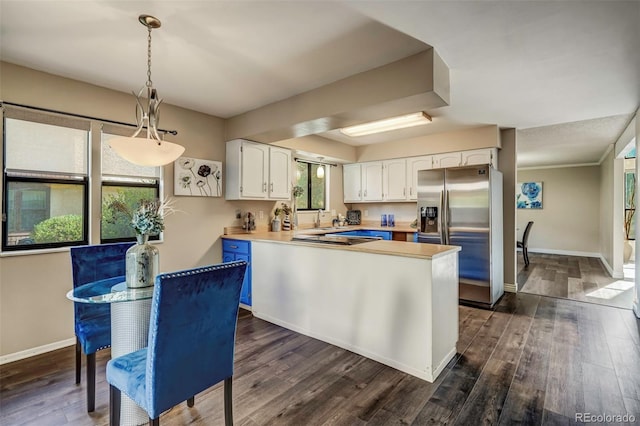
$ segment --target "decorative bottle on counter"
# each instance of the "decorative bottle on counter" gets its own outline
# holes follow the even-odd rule
[[[137,243],[128,249],[126,253],[126,283],[128,288],[137,288],[146,287],[154,285],[155,278],[158,273],[159,267],[159,249],[148,243],[149,234],[137,234]]]
[[[291,223],[290,216],[285,214],[282,223],[282,230],[285,231],[290,231],[291,229]]]
[[[281,229],[281,219],[280,221],[279,217],[276,217],[272,220],[272,224],[271,229],[273,232],[279,232]]]

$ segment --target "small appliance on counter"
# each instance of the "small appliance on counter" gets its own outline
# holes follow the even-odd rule
[[[348,210],[347,213],[347,221],[348,225],[360,225],[361,223],[361,211],[359,210]]]

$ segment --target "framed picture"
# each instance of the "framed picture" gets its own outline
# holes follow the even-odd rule
[[[222,194],[222,162],[211,160],[198,159],[187,157],[180,157],[175,161],[174,168],[174,195],[179,196],[189,196],[220,197]]]
[[[524,182],[518,184],[517,188],[516,199],[518,209],[543,209],[542,198],[542,182]]]

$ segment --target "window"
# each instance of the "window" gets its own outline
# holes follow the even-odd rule
[[[326,201],[326,183],[328,180],[328,166],[300,161],[297,161],[296,168],[296,185],[300,186],[304,189],[304,193],[295,200],[296,204],[298,210],[311,210],[326,209],[327,204]],[[318,168],[322,168],[323,173],[318,173]]]
[[[117,198],[121,200],[132,210],[138,207],[142,200],[152,200],[159,199],[161,167],[145,167],[132,164],[118,156],[108,145],[108,140],[119,135],[103,132],[101,140],[102,187],[101,202],[101,242],[105,243],[135,240],[135,232],[124,215],[114,216],[109,213],[108,206],[112,199]],[[108,131],[116,133],[118,130],[105,126]],[[151,236],[150,240],[158,240],[160,236]]]
[[[113,221],[105,208],[111,198],[118,197],[133,209],[143,200],[158,200],[162,186],[162,168],[133,165],[115,154],[108,144],[109,138],[131,134],[131,128],[87,118],[47,112],[3,104],[2,128],[4,163],[2,187],[2,232],[0,237],[2,251],[21,251],[99,243],[90,239],[90,235],[100,235],[100,242],[135,241],[135,233],[124,216]],[[89,205],[99,209],[100,220],[89,221]],[[100,161],[89,161],[92,152]],[[91,171],[89,164],[95,165]]]
[[[6,111],[4,117],[4,170],[2,238],[2,249],[8,251],[87,244],[88,224],[87,220],[89,123],[78,120],[56,117],[10,109]]]

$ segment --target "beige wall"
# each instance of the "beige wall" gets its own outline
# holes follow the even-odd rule
[[[621,278],[623,275],[622,263],[623,255],[623,193],[624,160],[615,158],[613,149],[606,157],[601,165],[600,222],[600,252],[607,268],[612,275]]]
[[[528,221],[535,221],[528,242],[530,250],[539,250],[582,253],[597,256],[601,252],[600,239],[601,191],[605,188],[610,188],[601,179],[600,167],[596,166],[553,168],[548,169],[518,170],[517,183],[535,181],[543,182],[543,209],[517,209],[518,240],[522,239],[522,234]],[[603,192],[609,193],[609,189]]]

